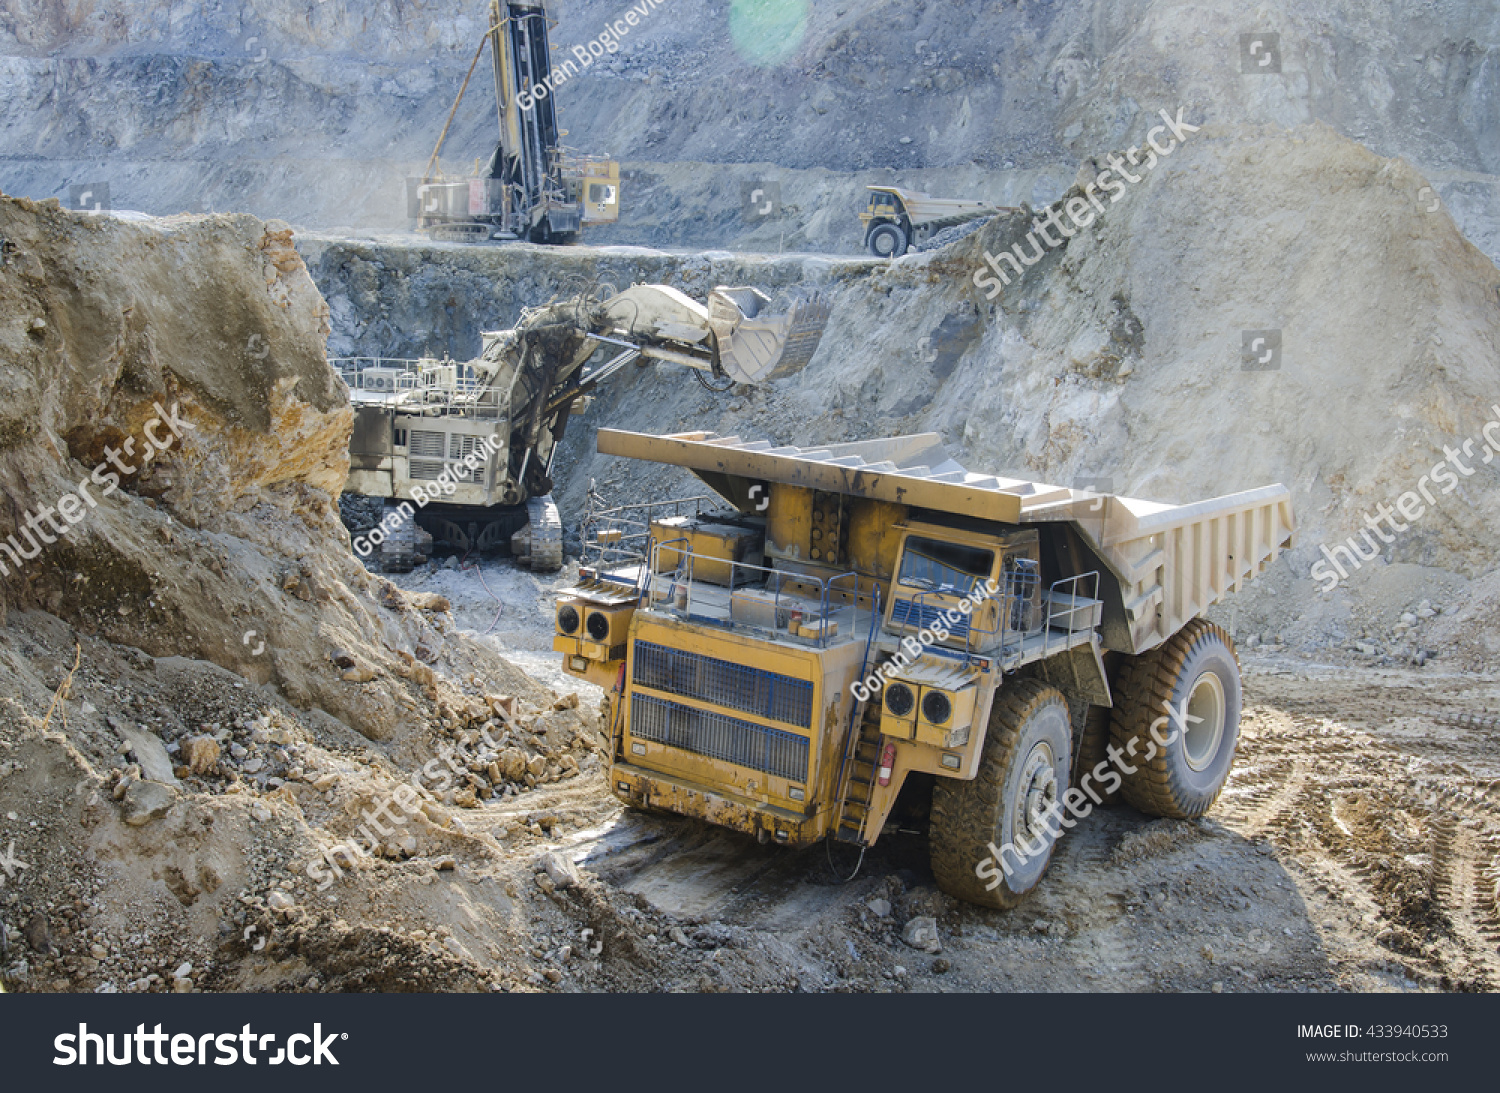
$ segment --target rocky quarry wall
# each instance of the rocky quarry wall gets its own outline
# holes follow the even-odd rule
[[[477,318],[508,326],[520,307],[603,282],[663,281],[700,295],[715,283],[753,283],[778,293],[816,288],[831,295],[834,316],[815,359],[799,376],[716,398],[667,365],[631,371],[604,389],[589,417],[574,422],[559,462],[564,510],[576,516],[590,479],[624,502],[691,489],[684,477],[593,455],[593,429],[599,425],[654,431],[701,429],[803,444],[936,430],[970,467],[1071,485],[1103,480],[1118,493],[1182,503],[1281,481],[1293,491],[1300,545],[1233,608],[1241,635],[1269,633],[1305,645],[1363,641],[1380,628],[1380,645],[1403,649],[1386,631],[1424,600],[1454,608],[1446,638],[1493,627],[1486,584],[1467,586],[1492,569],[1499,514],[1481,432],[1500,400],[1500,274],[1443,210],[1428,213],[1413,198],[1428,182],[1402,160],[1384,159],[1319,123],[1290,129],[1204,126],[1114,201],[1102,195],[1104,213],[1055,247],[1027,240],[1031,217],[998,218],[950,247],[889,263],[786,257],[758,258],[721,252],[682,257],[630,252],[394,248],[317,238],[300,243],[335,315],[334,352],[474,353]],[[1380,524],[1378,559],[1364,563],[1329,594],[1309,574],[1321,550],[1369,530],[1365,518],[1422,486],[1434,494],[1419,520]],[[1274,368],[1246,368],[1244,331],[1279,330],[1281,349]],[[984,258],[1016,245],[1037,263],[1002,286]],[[1468,440],[1470,474],[1431,482],[1432,467]],[[1077,171],[1079,199],[1107,161],[1102,155]],[[1472,615],[1457,606],[1460,594],[1480,597]]]
[[[854,253],[861,243],[854,214],[868,182],[896,183],[1009,204],[1055,199],[1084,157],[1137,140],[1143,121],[1163,108],[1218,125],[1290,127],[1320,121],[1384,156],[1403,156],[1418,167],[1467,235],[1492,257],[1500,257],[1500,12],[1490,2],[1435,0],[1419,10],[1347,0],[1274,0],[1249,11],[1229,0],[1087,0],[995,4],[983,0],[730,3],[726,0],[666,0],[606,54],[558,87],[568,145],[625,162],[623,223],[594,233],[596,242]],[[303,228],[378,231],[405,229],[404,179],[424,167],[483,30],[484,4],[442,0],[210,3],[148,7],[117,0],[67,6],[47,0],[5,0],[0,9],[0,191],[68,200],[77,185],[108,181],[115,206],[159,214],[219,209],[283,218]],[[493,98],[482,69],[448,137],[446,166],[465,171],[494,146]],[[560,63],[633,5],[617,0],[553,0]],[[1274,68],[1265,72],[1242,65],[1242,34],[1277,34]],[[745,216],[746,189],[769,181],[781,189],[775,217]]]
[[[326,361],[327,310],[283,224],[245,216],[183,217],[143,225],[0,197],[0,494],[5,514],[0,561],[0,805],[13,854],[28,870],[25,900],[0,889],[0,964],[11,983],[33,990],[192,988],[273,988],[315,979],[331,987],[486,986],[502,965],[449,948],[437,958],[390,928],[388,916],[320,913],[306,904],[333,883],[354,904],[382,902],[371,890],[500,856],[490,831],[466,828],[461,813],[521,787],[563,781],[598,765],[594,714],[536,684],[457,627],[442,597],[408,595],[366,572],[353,556],[335,504],[347,472],[351,414],[345,390]],[[504,931],[503,915],[488,924],[492,941]],[[372,880],[371,861],[391,863]]]

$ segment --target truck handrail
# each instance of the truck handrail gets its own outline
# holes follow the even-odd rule
[[[738,580],[740,571],[764,574],[763,583],[773,590],[772,611],[780,615],[784,587],[788,582],[814,587],[817,595],[804,597],[818,603],[822,622],[831,621],[833,602],[830,597],[831,585],[851,579],[855,582],[848,608],[851,613],[851,636],[857,632],[860,618],[860,574],[852,572],[826,578],[695,553],[675,546],[679,543],[690,545],[689,539],[684,537],[651,544],[642,578],[641,593],[650,605],[652,586],[660,574],[660,551],[671,547],[677,550],[677,561],[672,577],[673,609],[682,612],[686,617],[716,625],[736,625],[731,621],[693,614],[693,603],[697,581],[694,574],[698,560],[730,566],[730,583],[727,589],[732,598],[733,589],[752,582]],[[803,638],[821,649],[826,648],[832,636],[831,629],[825,625],[819,638]],[[675,595],[679,585],[683,586],[686,601],[678,606]],[[878,624],[878,613],[871,616],[871,628]]]
[[[583,545],[583,564],[597,568],[635,563],[644,563],[650,551],[652,539],[651,524],[657,514],[672,509],[671,515],[682,515],[687,506],[695,506],[695,514],[701,514],[707,505],[722,504],[722,499],[710,494],[678,499],[602,508],[597,507],[597,494],[590,491],[589,504],[580,523],[580,529]],[[602,533],[620,531],[620,539],[607,543],[598,540]],[[643,551],[626,546],[642,540],[646,541]]]
[[[660,549],[677,544],[691,545],[691,538],[683,536],[657,543],[654,537],[649,539],[647,561],[643,563],[639,577],[638,592],[643,597],[649,597],[651,582],[656,572],[655,564]],[[675,587],[675,574],[681,572],[682,559],[685,552],[679,549],[677,569],[674,573],[674,589]]]
[[[993,636],[1005,629],[1004,621],[1009,615],[1009,602],[1021,594],[1009,592],[1012,574],[1006,573],[1006,582],[997,596],[985,596],[983,601],[978,602],[965,617],[972,620],[977,608],[988,602],[995,602],[1001,605],[997,615],[997,626],[993,628],[976,627],[970,623],[965,629],[964,647],[963,654],[967,665],[970,658],[981,655],[974,651],[974,635]],[[924,618],[925,601],[928,596],[951,596],[960,593],[958,588],[942,587],[918,592],[910,601],[916,605],[919,619]],[[924,650],[935,646],[923,645]],[[918,626],[918,632],[926,627]]]
[[[1006,582],[998,596],[991,598],[999,605],[992,628],[972,624],[966,628],[962,656],[966,668],[978,660],[992,658],[982,650],[983,639],[1001,635],[997,650],[1001,663],[1007,654],[1023,653],[1026,639],[1041,635],[1042,641],[1035,659],[1041,659],[1070,648],[1066,630],[1054,641],[1054,624],[1076,610],[1079,601],[1097,601],[1100,573],[1096,570],[1059,579],[1048,586],[1047,611],[1023,629],[1007,626],[1015,608],[1031,605],[1030,592],[1012,585],[1011,574],[1006,574]],[[935,589],[918,593],[911,601],[919,605],[927,595],[952,594],[953,590]],[[950,654],[958,652],[944,646],[923,644],[922,649],[940,649]],[[1017,634],[1015,640],[1008,642],[1003,637],[1004,632],[1012,629]],[[1083,584],[1090,581],[1089,595],[1082,595]]]

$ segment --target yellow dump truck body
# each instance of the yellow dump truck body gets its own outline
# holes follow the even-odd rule
[[[612,791],[629,803],[690,815],[788,845],[806,845],[829,835],[869,845],[878,837],[908,773],[972,780],[978,767],[993,699],[1006,674],[1043,660],[1069,675],[1082,702],[1111,705],[1103,653],[1142,654],[1176,632],[1186,620],[1269,565],[1293,537],[1288,492],[1278,485],[1180,508],[971,472],[951,461],[934,434],[805,450],[698,433],[659,437],[601,429],[599,451],[689,468],[734,505],[726,514],[660,522],[639,563],[593,573],[560,601],[557,643],[568,672],[596,681],[611,693]],[[1075,557],[1071,571],[1048,558]],[[887,701],[867,701],[882,686]]]
[[[870,204],[860,215],[861,222],[865,222],[885,216],[900,216],[903,212],[913,226],[928,225],[938,221],[956,223],[966,219],[995,213],[1000,207],[984,202],[960,199],[937,198],[922,192],[892,187],[868,186],[872,196]]]

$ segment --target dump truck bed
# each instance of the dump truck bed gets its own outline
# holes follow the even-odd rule
[[[900,198],[913,225],[919,225],[951,218],[966,218],[996,212],[997,207],[984,202],[970,200],[937,198],[922,192],[875,186],[867,187],[873,192],[893,193]]]
[[[733,481],[773,482],[874,499],[955,516],[1015,525],[1068,522],[1115,580],[1114,626],[1107,627],[1110,647],[1134,655],[1155,647],[1192,619],[1266,569],[1295,541],[1289,490],[1273,485],[1186,505],[1174,505],[968,471],[950,457],[936,433],[805,448],[698,433],[657,436],[601,428],[597,448],[604,453],[688,468],[727,497],[736,493]]]

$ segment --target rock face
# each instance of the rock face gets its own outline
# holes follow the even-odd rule
[[[344,591],[362,575],[336,555],[342,531],[332,502],[347,472],[347,441],[352,419],[345,392],[322,354],[327,312],[284,228],[243,217],[187,218],[144,226],[0,198],[5,259],[0,268],[0,351],[7,363],[0,409],[0,484],[17,514],[69,513],[67,497],[82,518],[52,545],[21,521],[0,536],[20,558],[0,550],[0,598],[10,606],[42,607],[100,634],[164,655],[188,654],[266,681],[279,676],[306,703],[322,692],[332,713],[345,714],[331,685],[314,683],[299,654],[297,626],[273,636],[262,619],[283,599],[268,586],[277,568],[313,565]]]
[[[893,182],[1012,204],[1050,200],[1066,186],[1079,159],[1107,147],[1127,147],[1140,121],[1164,107],[1223,124],[1292,126],[1321,120],[1387,156],[1404,155],[1429,172],[1435,191],[1491,256],[1500,254],[1500,125],[1494,6],[1481,0],[1437,0],[1414,20],[1403,7],[1346,0],[1272,0],[1250,12],[1228,0],[1185,5],[1163,0],[1023,5],[957,0],[922,7],[864,3],[798,5],[671,0],[558,89],[572,146],[625,160],[624,219],[597,241],[853,252],[861,245],[852,210],[866,183]],[[114,206],[159,214],[232,208],[316,228],[405,229],[404,177],[422,172],[483,29],[484,5],[308,3],[279,0],[162,10],[118,0],[64,8],[44,0],[12,0],[0,21],[6,95],[0,101],[0,190],[72,198],[72,186],[108,182]],[[557,0],[549,5],[560,64],[622,14],[619,0]],[[481,70],[444,149],[451,167],[489,154],[495,129]],[[1241,35],[1276,34],[1271,66],[1246,67]],[[745,194],[768,181],[780,188],[779,208],[769,217],[747,215]]]
[[[362,841],[362,809],[397,807],[403,819],[377,853],[396,859],[446,850],[453,865],[493,851],[448,810],[522,788],[486,775],[506,746],[520,753],[524,786],[533,754],[548,757],[547,784],[565,779],[571,755],[597,762],[592,721],[460,631],[442,597],[410,597],[357,564],[333,502],[344,481],[351,416],[345,391],[325,360],[326,310],[283,226],[242,217],[192,217],[140,224],[0,197],[0,630],[0,806],[7,900],[47,911],[28,936],[37,952],[3,960],[8,987],[140,991],[217,989],[237,957],[211,954],[223,929],[255,963],[288,923],[307,926],[315,862],[365,860],[378,840]],[[353,886],[384,880],[371,869],[328,876]],[[345,664],[364,669],[364,683],[344,682]]]
[[[98,637],[162,657],[211,662],[252,683],[269,683],[302,709],[319,708],[376,740],[420,726],[407,690],[414,650],[448,648],[441,603],[424,612],[357,564],[334,502],[346,478],[352,414],[346,390],[326,361],[327,310],[284,225],[236,217],[186,217],[140,224],[62,210],[52,204],[0,197],[0,483],[7,515],[0,523],[0,611],[43,610]],[[174,772],[159,740],[146,732],[137,750],[147,778],[170,784]],[[496,685],[550,703],[510,668],[489,657]],[[365,670],[356,686],[327,658],[330,647],[357,655]],[[423,690],[437,698],[431,671]]]

